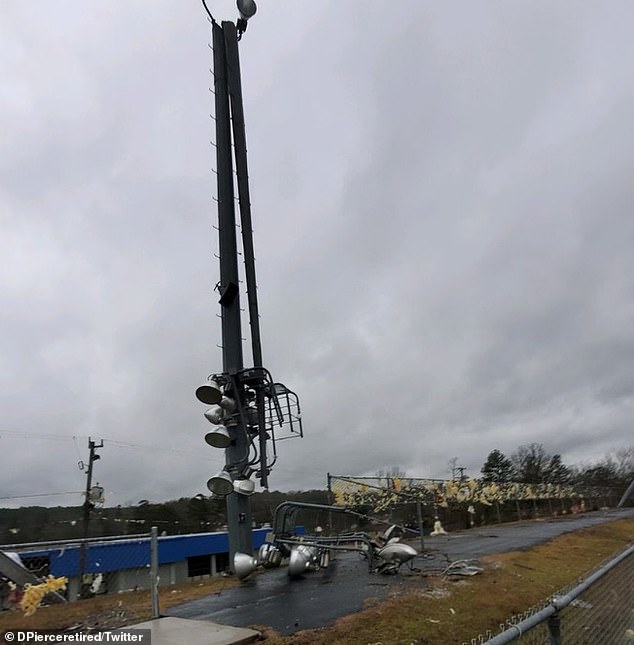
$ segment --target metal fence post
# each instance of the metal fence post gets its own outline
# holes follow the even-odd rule
[[[555,612],[548,618],[547,623],[549,634],[549,645],[562,645],[561,631],[560,620],[560,616],[559,612]]]
[[[335,502],[332,490],[331,474],[328,471],[327,475],[327,479],[328,501],[329,505],[334,505]],[[328,531],[329,535],[333,535],[333,522],[332,511],[329,511],[328,516]]]
[[[416,504],[417,516],[420,539],[421,553],[424,552],[424,536],[423,519],[422,514],[421,501],[417,499]]]
[[[159,582],[158,559],[158,530],[156,526],[151,527],[150,552],[150,573],[151,593],[152,619],[160,618],[159,599]]]

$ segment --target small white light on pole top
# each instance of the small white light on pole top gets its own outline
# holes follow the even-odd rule
[[[256,3],[252,0],[237,0],[237,8],[240,16],[236,23],[237,35],[237,39],[240,40],[242,35],[247,30],[247,21],[255,15],[257,8]]]
[[[237,0],[237,6],[239,14],[242,19],[247,20],[251,18],[256,13],[257,9],[256,3],[252,0]]]

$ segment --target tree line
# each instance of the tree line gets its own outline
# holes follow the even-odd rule
[[[154,503],[144,499],[131,506],[99,507],[93,509],[88,526],[88,537],[99,537],[148,533],[152,526],[157,526],[160,534],[170,535],[217,531],[224,530],[226,521],[225,499],[199,495],[165,502]],[[21,544],[32,542],[81,539],[84,534],[81,506],[65,507],[40,507],[36,506],[13,509],[0,509],[0,545]],[[253,523],[258,526],[271,522],[276,507],[284,501],[291,500],[314,503],[328,504],[329,496],[326,490],[284,492],[266,491],[251,496],[251,508]],[[309,516],[305,521],[313,521]]]
[[[606,455],[594,463],[573,465],[564,464],[560,454],[550,454],[541,443],[531,443],[519,446],[509,457],[497,449],[492,450],[487,457],[481,469],[482,479],[488,482],[500,483],[505,482],[519,482],[531,484],[547,483],[558,484],[571,484],[578,487],[601,487],[625,490],[634,477],[634,446],[624,447]]]

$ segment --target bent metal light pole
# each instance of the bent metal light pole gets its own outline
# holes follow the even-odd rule
[[[277,440],[303,435],[298,397],[284,385],[274,382],[262,362],[250,199],[248,180],[247,155],[238,43],[256,9],[254,0],[238,0],[239,19],[236,24],[224,20],[219,26],[209,11],[206,2],[201,0],[212,22],[213,62],[215,106],[218,219],[220,267],[220,279],[217,286],[221,308],[223,373],[210,375],[207,382],[197,389],[196,396],[201,402],[214,406],[205,412],[205,417],[216,427],[204,437],[208,444],[225,450],[225,468],[207,482],[213,495],[226,496],[231,567],[237,552],[249,553],[253,550],[249,496],[255,490],[250,478],[255,472],[263,488],[268,488],[268,476],[276,459],[275,424],[287,433]],[[240,290],[233,171],[232,144],[235,158],[250,329],[253,367],[244,369],[240,305]]]

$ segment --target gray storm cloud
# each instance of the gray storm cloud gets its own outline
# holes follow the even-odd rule
[[[241,44],[242,66],[265,364],[302,399],[306,439],[282,444],[271,487],[289,489],[325,486],[325,473],[367,474],[396,464],[413,476],[444,476],[454,455],[475,475],[493,447],[509,453],[521,444],[538,440],[569,463],[596,458],[630,442],[634,376],[632,168],[633,47],[627,26],[633,10],[628,2],[596,7],[575,3],[399,4],[351,0],[345,3],[263,2]],[[75,463],[86,453],[86,436],[106,440],[97,474],[112,504],[195,495],[224,459],[202,442],[207,425],[193,391],[200,380],[221,367],[215,284],[217,280],[210,77],[209,27],[199,3],[142,2],[97,7],[70,0],[53,6],[7,1],[0,24],[1,126],[0,150],[1,384],[0,469],[4,496],[81,490],[84,478]],[[231,3],[224,3],[221,18],[234,18]]]

